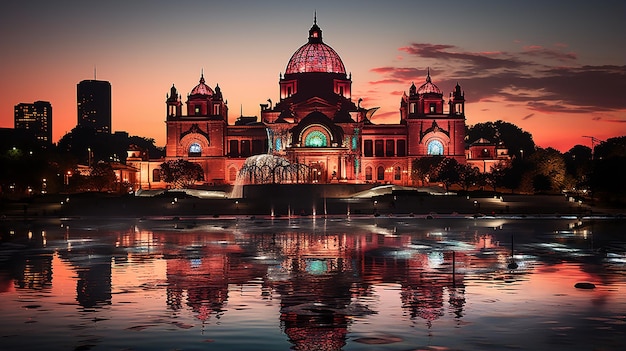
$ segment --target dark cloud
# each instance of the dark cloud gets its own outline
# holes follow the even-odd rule
[[[437,60],[456,60],[472,66],[479,70],[486,70],[502,68],[516,68],[525,65],[524,62],[514,58],[506,57],[507,55],[500,52],[490,52],[480,53],[462,52],[450,51],[457,48],[451,45],[420,43],[414,43],[409,46],[399,48],[400,51],[423,58],[431,58]]]
[[[530,114],[529,114],[523,117],[522,120],[526,120],[531,118],[536,114],[532,113]]]
[[[554,59],[561,62],[569,62],[577,60],[577,55],[575,53],[569,52],[568,53],[557,50],[545,48],[541,46],[530,46],[525,48],[524,54],[528,56],[548,58],[549,59]]]
[[[603,111],[612,111],[626,109],[626,66],[609,65],[595,66],[575,66],[576,53],[565,53],[558,50],[537,46],[527,47],[521,53],[491,52],[477,53],[463,52],[453,45],[415,43],[399,49],[415,57],[433,59],[437,67],[430,72],[434,82],[444,93],[451,91],[458,81],[463,90],[467,91],[466,99],[471,102],[480,101],[503,100],[518,104],[523,103],[533,110],[547,112],[587,113]],[[426,67],[411,68],[403,67],[381,67],[371,69],[386,78],[369,84],[408,84],[412,81],[422,81]],[[538,61],[546,58],[560,62],[569,62],[568,66],[555,66]],[[432,72],[439,72],[436,76]]]

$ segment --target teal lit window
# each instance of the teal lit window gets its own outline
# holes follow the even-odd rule
[[[326,147],[327,145],[327,137],[322,132],[318,131],[313,131],[307,135],[305,139],[305,146],[308,147]]]
[[[275,143],[276,145],[275,147],[276,151],[281,151],[282,147],[282,143],[280,138],[278,138]]]
[[[433,140],[428,143],[427,151],[428,155],[443,155],[444,153],[443,145],[440,141],[436,140]]]

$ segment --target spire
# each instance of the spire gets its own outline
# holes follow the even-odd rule
[[[428,67],[427,74],[426,82],[429,83],[431,83],[430,71],[430,67]]]
[[[316,12],[315,10],[314,19],[314,23],[313,25],[309,31],[309,43],[321,43],[322,41],[322,32],[318,25],[317,24],[317,17]]]
[[[203,74],[203,69],[201,69],[201,77],[199,82],[202,84],[206,83],[205,82],[205,80]]]

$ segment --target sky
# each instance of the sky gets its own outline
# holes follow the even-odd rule
[[[339,54],[352,78],[352,97],[367,108],[381,107],[371,120],[376,124],[399,123],[400,96],[414,83],[418,87],[425,82],[427,69],[446,99],[458,82],[465,92],[467,125],[503,119],[532,134],[536,145],[566,151],[575,145],[591,146],[591,137],[601,140],[626,134],[626,4],[623,0],[461,1],[368,1],[265,1],[239,0],[217,1],[76,1],[70,0],[48,1],[21,0],[4,4],[0,16],[0,127],[12,128],[15,104],[40,100],[51,102],[53,110],[53,138],[55,142],[77,125],[76,84],[85,79],[107,80],[112,84],[112,130],[155,139],[157,146],[165,146],[166,95],[173,83],[186,101],[187,94],[197,85],[202,71],[209,87],[219,86],[229,106],[229,123],[241,116],[260,116],[260,104],[279,101],[279,79],[293,53],[306,42],[315,13],[325,42]]]

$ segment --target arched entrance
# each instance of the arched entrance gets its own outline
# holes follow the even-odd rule
[[[326,183],[327,176],[326,174],[326,170],[325,166],[323,162],[310,162],[309,165],[311,173],[311,175],[310,179],[311,179],[313,183]]]

